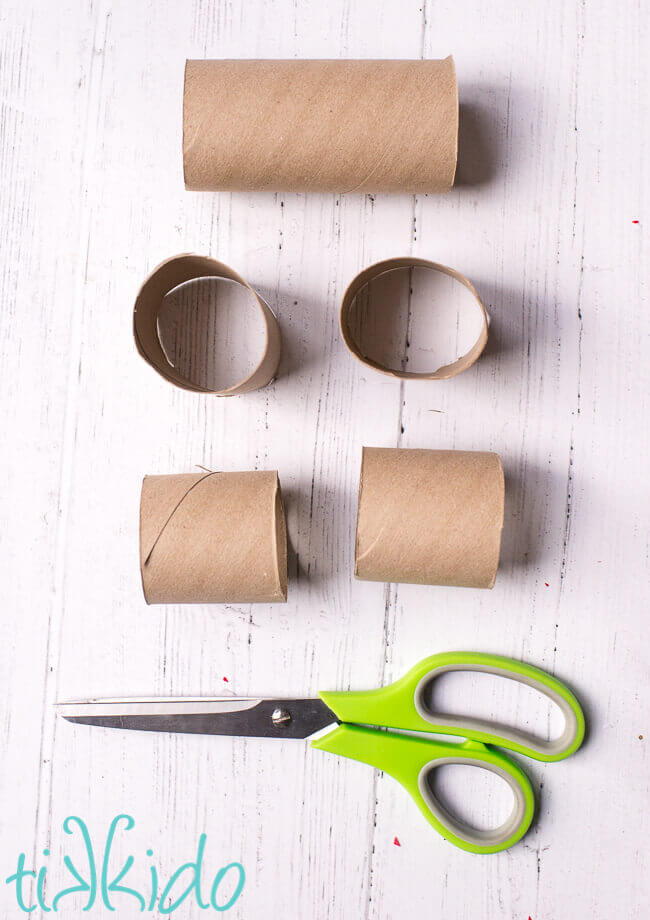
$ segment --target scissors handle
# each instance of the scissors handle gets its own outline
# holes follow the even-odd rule
[[[514,751],[540,761],[551,762],[567,758],[579,748],[584,736],[585,722],[580,704],[572,692],[557,678],[531,665],[502,656],[470,652],[449,652],[432,656],[421,661],[399,680],[383,688],[371,691],[321,692],[320,697],[334,712],[340,722],[453,735]],[[565,724],[561,736],[547,742],[527,733],[485,720],[432,712],[426,703],[426,693],[433,680],[445,673],[453,671],[477,671],[496,675],[528,685],[554,702],[563,713]]]
[[[442,836],[461,849],[478,854],[488,854],[507,849],[516,843],[527,831],[533,818],[535,806],[534,795],[529,779],[519,766],[504,755],[478,742],[452,743],[377,730],[355,725],[344,724],[311,744],[314,748],[361,761],[390,774],[407,790],[427,820]],[[487,831],[475,829],[455,818],[435,796],[431,779],[436,768],[448,764],[461,764],[485,769],[498,775],[508,784],[513,794],[514,802],[511,814],[501,826]]]

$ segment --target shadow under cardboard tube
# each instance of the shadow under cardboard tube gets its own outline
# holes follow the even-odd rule
[[[532,566],[542,566],[550,549],[548,545],[550,533],[555,533],[561,525],[560,521],[550,519],[556,504],[555,497],[564,494],[566,487],[566,478],[550,468],[532,464],[525,458],[520,458],[519,463],[504,461],[505,483],[505,511],[500,563],[500,572],[505,573]]]
[[[472,102],[461,102],[459,108],[458,159],[454,187],[476,186],[486,184],[493,179],[497,171],[498,147],[497,141],[489,129],[488,116],[484,108]]]

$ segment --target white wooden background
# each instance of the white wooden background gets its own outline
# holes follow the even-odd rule
[[[208,833],[207,869],[239,859],[248,873],[244,893],[229,915],[244,918],[628,918],[647,916],[647,847],[649,314],[647,262],[650,36],[648,9],[636,0],[342,0],[302,1],[4,0],[0,14],[0,261],[2,405],[0,720],[0,902],[3,917],[21,916],[5,884],[20,851],[50,868],[49,897],[65,883],[62,856],[81,852],[60,826],[68,814],[85,818],[98,849],[111,817],[128,811],[137,825],[117,851],[136,855],[134,874],[146,882],[146,847],[153,847],[161,877],[193,857],[200,832]],[[315,693],[316,689],[373,687],[399,676],[423,655],[457,647],[524,657],[570,682],[586,707],[590,737],[578,755],[560,764],[524,763],[541,792],[538,820],[522,844],[496,857],[475,857],[452,848],[432,831],[394,781],[363,766],[309,750],[305,745],[101,731],[56,722],[55,700],[111,694]],[[186,193],[183,189],[180,148],[182,78],[185,57],[443,57],[455,55],[464,117],[459,183],[446,197]],[[362,444],[496,450],[507,468],[507,503],[502,565],[492,592],[354,582],[352,575],[357,480]],[[141,596],[137,555],[138,490],[144,473],[193,471],[194,463],[221,469],[278,468],[285,492],[293,554],[287,606],[147,608]],[[160,259],[184,250],[214,255],[240,271],[276,308],[287,347],[278,381],[257,394],[228,400],[186,394],[160,380],[137,356],[131,340],[131,308],[140,281]],[[493,315],[489,350],[472,370],[448,383],[400,383],[363,369],[346,353],[337,331],[337,304],[350,278],[373,260],[410,253],[452,265],[472,278]],[[136,917],[133,902],[122,899],[116,916]],[[85,901],[61,903],[61,912],[72,917]],[[195,907],[183,906],[178,916],[205,916]]]

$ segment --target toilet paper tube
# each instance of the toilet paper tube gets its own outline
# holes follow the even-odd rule
[[[145,599],[148,604],[217,603],[262,603],[285,602],[287,598],[287,539],[283,503],[277,472],[254,471],[145,476],[142,486],[140,516],[140,566]]]
[[[186,62],[183,109],[183,166],[187,190],[252,190],[354,192],[446,192],[452,187],[456,168],[458,128],[458,92],[453,57],[440,60],[191,60]]]
[[[364,580],[484,588],[493,587],[498,565],[504,514],[504,476],[500,457],[496,453],[437,450],[367,448],[363,449],[360,485],[355,556],[355,576]]]
[[[422,259],[407,257],[400,257],[379,262],[368,267],[355,277],[346,290],[342,300],[340,311],[340,328],[343,339],[349,351],[364,365],[399,379],[443,380],[453,377],[473,365],[485,348],[488,338],[488,315],[476,290],[469,280],[459,272],[441,264]],[[381,364],[364,354],[353,330],[353,324],[355,299],[361,291],[381,275],[391,271],[412,268],[422,268],[443,273],[455,279],[466,287],[474,296],[481,322],[479,334],[471,349],[452,363],[424,373],[399,370]],[[393,310],[394,306],[389,301],[380,305],[380,309]]]
[[[260,389],[270,382],[276,374],[281,355],[281,334],[277,319],[267,304],[247,282],[230,267],[213,259],[192,254],[182,254],[164,261],[154,269],[142,285],[136,299],[133,316],[135,341],[138,352],[164,379],[186,390],[201,393],[211,393],[218,396],[232,396]],[[256,367],[246,378],[225,389],[215,391],[201,386],[184,377],[169,361],[163,349],[158,330],[158,315],[164,299],[173,289],[186,282],[207,277],[221,278],[238,283],[248,289],[262,316],[265,330],[265,341],[264,350]]]

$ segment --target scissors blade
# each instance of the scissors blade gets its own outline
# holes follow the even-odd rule
[[[232,697],[212,698],[176,698],[150,699],[106,699],[59,703],[56,708],[62,717],[73,723],[131,730],[227,735],[266,738],[306,739],[330,725],[337,724],[337,718],[330,708],[319,699],[265,699]]]

